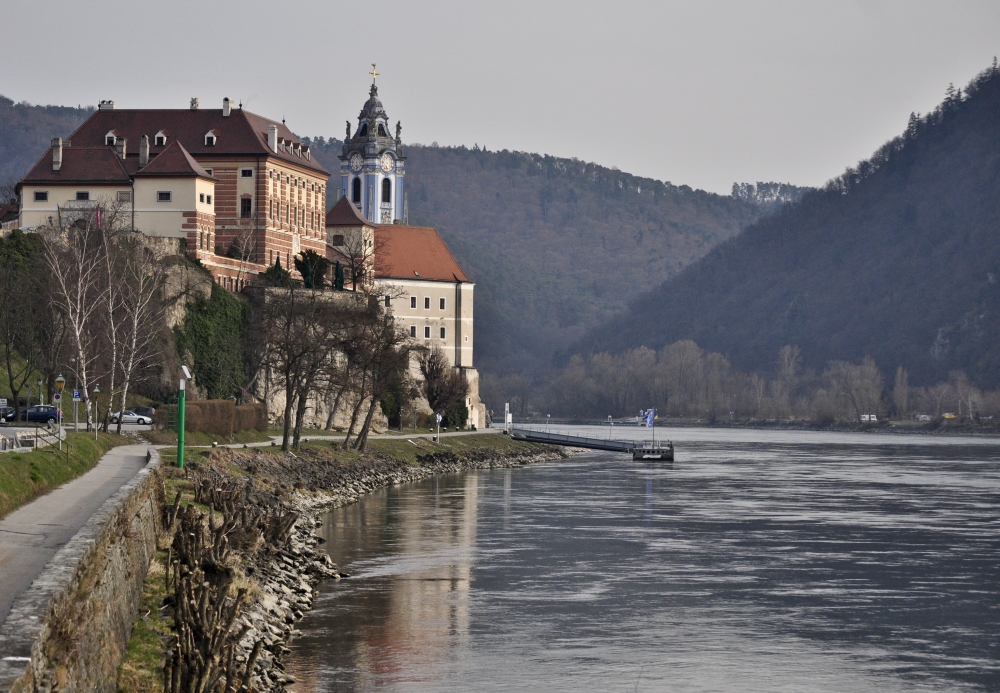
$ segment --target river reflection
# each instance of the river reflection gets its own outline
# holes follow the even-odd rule
[[[1000,685],[1000,590],[996,566],[1000,543],[1000,441],[856,437],[831,434],[789,434],[688,429],[676,436],[678,461],[672,470],[600,452],[527,468],[452,475],[376,492],[358,503],[327,514],[323,531],[331,557],[353,577],[323,586],[286,663],[296,691],[430,691],[508,690],[737,691],[996,690]]]

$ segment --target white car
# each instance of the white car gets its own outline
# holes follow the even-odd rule
[[[117,424],[120,417],[123,424],[151,425],[152,421],[150,417],[139,415],[130,410],[126,410],[122,413],[118,412],[114,412],[110,414],[110,422]]]

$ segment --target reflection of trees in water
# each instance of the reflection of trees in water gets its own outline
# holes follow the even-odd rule
[[[474,470],[466,474],[442,476],[417,486],[408,485],[373,493],[358,503],[334,510],[325,518],[322,532],[332,559],[351,574],[351,566],[381,558],[395,571],[391,575],[349,579],[331,589],[337,605],[324,607],[298,644],[292,667],[300,690],[325,690],[346,682],[340,677],[353,679],[355,685],[371,684],[372,677],[386,683],[402,672],[411,677],[415,670],[433,671],[437,662],[451,661],[450,651],[467,643],[470,623],[469,594],[476,533],[479,476]],[[314,669],[319,665],[345,672],[334,679]]]

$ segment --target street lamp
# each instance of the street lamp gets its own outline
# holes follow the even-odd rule
[[[43,381],[40,376],[37,380],[39,399],[39,405],[44,405],[44,398],[42,392],[42,387]]]
[[[97,439],[98,423],[99,403],[98,396],[100,392],[99,387],[95,386],[94,389],[94,424],[95,442]]]
[[[185,425],[185,400],[186,380],[191,379],[191,374],[187,366],[182,366],[183,373],[185,377],[180,379],[179,383],[178,404],[178,436],[177,465],[179,469],[184,469],[184,447]]]
[[[62,402],[62,394],[66,380],[61,373],[56,379],[55,382],[57,389],[57,397],[59,404],[57,408],[57,419],[58,431],[59,449],[62,450],[62,414],[61,410]]]
[[[551,414],[547,414],[547,420],[546,431],[550,430],[549,429],[550,417],[551,419]]]

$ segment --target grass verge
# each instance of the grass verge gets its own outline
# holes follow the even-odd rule
[[[68,434],[64,445],[68,445],[70,452],[60,451],[55,445],[25,453],[0,453],[0,517],[93,468],[104,453],[114,447],[133,442],[126,438],[112,434],[99,433],[96,442],[93,433],[80,432]]]
[[[126,652],[118,671],[117,691],[132,693],[163,693],[162,671],[164,655],[164,638],[171,633],[171,621],[161,615],[160,609],[166,594],[165,573],[166,551],[158,551],[151,562],[144,582],[142,601],[133,628]]]
[[[232,443],[241,443],[264,442],[270,440],[270,435],[265,432],[255,430],[239,431],[228,437],[201,431],[189,431],[185,433],[185,446],[210,446],[214,441],[221,444]],[[145,438],[155,445],[177,445],[177,431],[151,430],[141,433]]]

